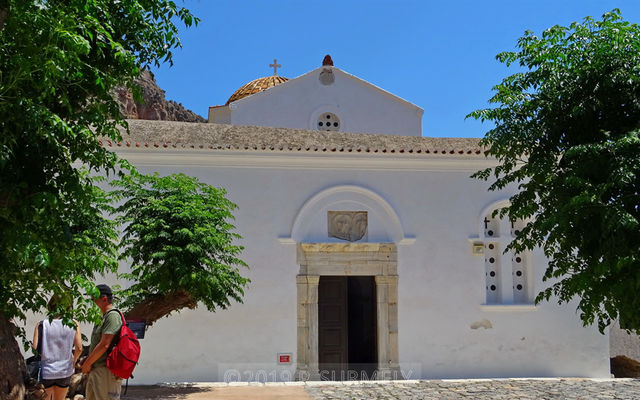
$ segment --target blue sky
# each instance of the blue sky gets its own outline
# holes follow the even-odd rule
[[[336,66],[423,108],[423,135],[438,137],[482,137],[490,126],[464,117],[473,110],[486,107],[492,94],[491,88],[512,72],[494,59],[500,51],[514,50],[517,40],[527,29],[538,33],[554,24],[566,25],[590,15],[598,18],[605,12],[617,7],[628,22],[640,23],[640,0],[607,1],[601,0],[422,1],[332,0],[319,1],[303,0],[241,1],[185,0],[183,4],[202,20],[199,26],[181,30],[182,49],[175,52],[173,68],[166,65],[153,70],[158,83],[167,96],[206,118],[209,106],[223,104],[237,88],[258,77],[273,75],[269,65],[275,57],[282,66],[277,73],[288,78],[297,77],[319,66],[325,54],[330,54]]]

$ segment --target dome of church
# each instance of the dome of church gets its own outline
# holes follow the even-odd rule
[[[269,88],[280,84],[289,80],[290,79],[277,75],[272,76],[264,77],[256,79],[242,86],[232,94],[225,104],[228,105],[233,102],[256,93],[263,91]]]

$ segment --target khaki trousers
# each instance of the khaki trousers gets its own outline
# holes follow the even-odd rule
[[[86,386],[85,395],[86,400],[119,400],[120,396],[122,379],[115,375],[104,366],[100,366],[92,369],[88,377]]]

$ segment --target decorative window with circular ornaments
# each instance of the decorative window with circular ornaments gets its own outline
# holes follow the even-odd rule
[[[338,117],[334,114],[329,112],[326,112],[321,114],[318,118],[317,123],[317,130],[336,131],[340,131],[340,121]]]
[[[510,221],[506,218],[494,217],[493,210],[487,213],[483,221],[484,226],[485,258],[485,274],[486,304],[533,304],[534,297],[533,288],[533,268],[530,251],[519,253],[510,252],[505,254],[504,249],[522,230],[526,226],[526,222],[522,220]],[[512,290],[508,290],[508,285],[512,285]]]

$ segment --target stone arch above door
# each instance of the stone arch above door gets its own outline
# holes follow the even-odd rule
[[[327,236],[326,216],[328,211],[336,210],[365,211],[369,213],[371,221],[370,226],[373,230],[370,235],[365,241],[383,243],[397,243],[404,244],[413,240],[410,238],[406,238],[399,218],[393,207],[380,195],[368,189],[353,185],[340,185],[323,190],[310,197],[300,209],[293,222],[290,237],[291,241],[296,243],[329,242],[333,241]]]

